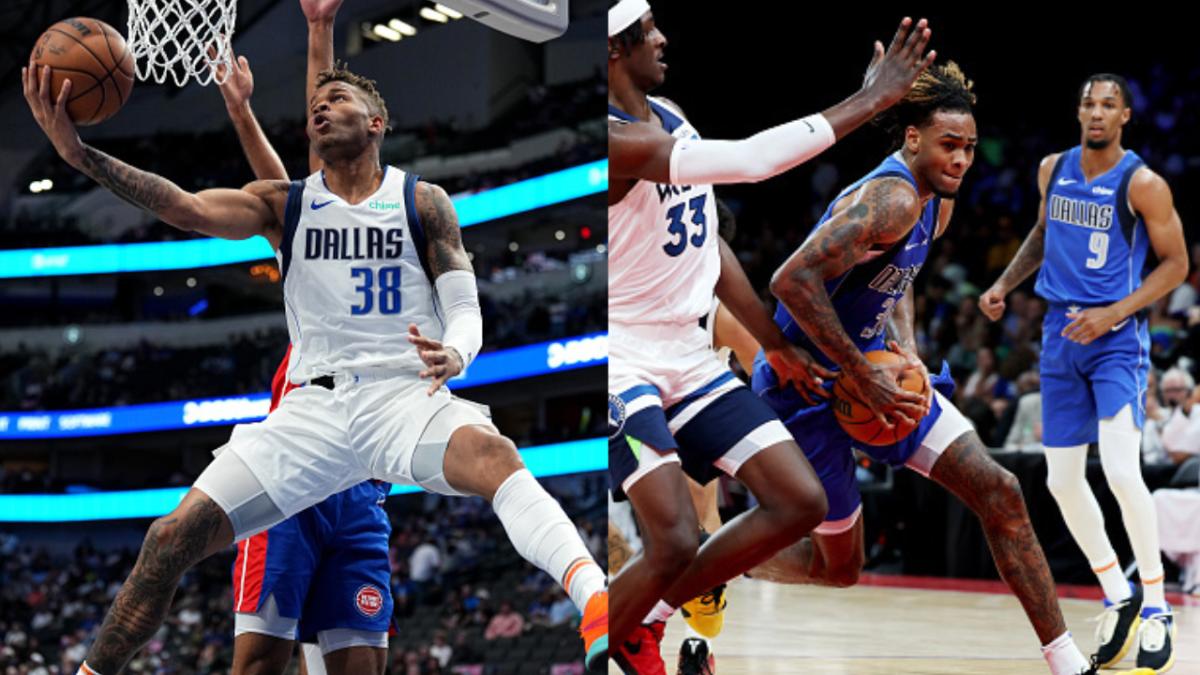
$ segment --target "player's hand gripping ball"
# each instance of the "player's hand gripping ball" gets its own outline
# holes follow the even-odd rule
[[[63,20],[50,27],[38,38],[31,55],[31,64],[37,67],[39,77],[43,66],[52,67],[49,96],[51,103],[57,102],[64,80],[71,80],[72,85],[66,107],[71,120],[78,126],[97,124],[113,116],[129,99],[134,79],[134,60],[121,34],[108,24],[93,18],[77,17]]]
[[[862,443],[875,446],[891,445],[905,438],[916,429],[921,419],[914,420],[911,424],[899,423],[890,429],[881,423],[866,405],[842,385],[840,376],[833,386],[833,407],[836,418],[848,435]],[[922,395],[928,400],[932,393],[926,372],[921,367],[912,366],[899,370],[897,383],[903,389]],[[878,350],[864,353],[867,360],[876,364],[903,364],[907,361],[904,356],[891,351]]]

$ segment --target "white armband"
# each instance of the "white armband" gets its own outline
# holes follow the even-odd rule
[[[435,290],[445,318],[445,328],[442,340],[443,346],[452,347],[462,356],[464,371],[478,354],[482,344],[482,320],[476,281],[473,273],[465,270],[454,270],[441,274],[435,281]]]
[[[678,139],[671,150],[669,178],[671,184],[694,185],[756,182],[775,176],[796,166],[821,153],[836,141],[833,129],[821,114],[814,115],[772,128],[740,141],[689,139]]]

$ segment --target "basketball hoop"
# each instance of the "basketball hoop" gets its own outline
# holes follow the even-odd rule
[[[223,83],[224,77],[218,78],[216,66],[232,63],[231,40],[236,22],[236,0],[128,0],[129,12],[127,43],[134,58],[137,77],[142,80],[153,80],[163,84],[169,76],[181,88],[191,78],[203,86],[214,82]],[[215,49],[215,56],[210,56],[210,49]],[[224,68],[225,77],[230,69]]]

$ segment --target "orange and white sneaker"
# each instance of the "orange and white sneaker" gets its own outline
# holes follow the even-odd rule
[[[580,626],[580,632],[583,639],[586,654],[585,659],[585,667],[588,672],[597,673],[606,672],[608,656],[608,591],[598,591],[587,602]]]

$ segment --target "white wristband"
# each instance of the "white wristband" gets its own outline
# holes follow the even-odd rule
[[[821,153],[836,141],[833,129],[821,114],[814,115],[772,128],[740,141],[681,139],[674,144],[670,157],[669,180],[671,184],[722,184],[756,182],[775,176],[796,166]]]
[[[442,339],[442,345],[456,349],[462,359],[464,370],[477,355],[482,345],[482,320],[476,281],[473,273],[465,270],[453,270],[442,274],[435,279],[435,290],[445,318],[445,328]]]

